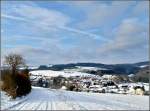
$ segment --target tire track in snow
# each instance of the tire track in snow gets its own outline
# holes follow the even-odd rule
[[[66,103],[66,99],[64,98],[59,90],[51,90],[52,93],[53,91],[53,96],[51,97],[52,99],[52,110],[69,110],[67,109],[71,110],[72,108],[73,107],[69,107],[71,106]],[[56,106],[57,106],[57,107],[56,108]]]
[[[79,105],[80,109],[87,110],[97,110],[93,108],[92,105],[97,106],[97,107],[102,109],[103,110],[107,110],[111,108],[107,106],[106,108],[106,103],[104,106],[97,104],[93,103],[95,104],[93,104],[90,100],[92,100],[94,99],[92,98],[89,100],[90,99],[84,95],[84,96],[79,94],[76,92],[70,92],[72,93],[68,92],[65,92],[64,94],[69,97],[71,101],[74,101]],[[87,102],[82,102],[81,104],[77,103],[79,102],[80,99],[80,103],[83,99],[83,101],[87,100],[88,102],[88,100],[91,102],[89,106],[89,103]],[[81,98],[79,99],[75,98],[77,97]]]
[[[69,101],[75,101],[71,103],[72,107],[76,110],[78,107],[79,109],[77,110],[86,110],[88,109],[78,103],[75,99],[69,96],[67,96]]]
[[[54,98],[56,98],[56,94],[54,93],[57,93],[53,90],[51,89],[47,90],[49,91],[49,96],[47,96],[51,99],[50,100],[48,103],[48,107],[47,105],[48,110],[56,110],[56,106],[54,100],[55,102]]]
[[[29,100],[17,106],[12,108],[11,110],[34,110],[35,109],[36,103],[31,103]]]
[[[131,104],[129,105],[129,103],[123,102],[119,100],[113,100],[112,102],[111,99],[113,99],[113,98],[110,98],[110,101],[103,98],[101,98],[100,100],[98,100],[98,98],[94,96],[91,97],[91,96],[85,95],[84,98],[90,99],[90,100],[100,101],[101,102],[101,105],[100,106],[103,104],[104,104],[105,108],[107,106],[107,109],[112,109],[113,108],[113,109],[119,109],[120,111],[121,109],[130,109],[133,108],[134,109],[134,107],[133,107],[135,105]],[[80,95],[79,95],[80,96]],[[83,96],[82,97],[83,97]],[[130,107],[129,107],[130,106]]]
[[[23,100],[18,102],[19,103],[17,103],[13,105],[8,107],[9,108],[7,108],[3,110],[8,110],[13,108],[23,103],[29,99],[27,98]]]
[[[48,101],[46,101],[46,110],[48,110]]]
[[[75,98],[74,97],[73,95],[76,94],[76,96],[79,96],[77,97],[84,99],[82,100],[86,99],[84,100],[90,100],[92,105],[92,100],[93,102],[93,103],[97,101],[99,101],[100,104],[96,104],[98,103],[94,104],[100,108],[108,110],[109,109],[119,109],[117,110],[128,109],[128,110],[135,109],[137,106],[134,104],[130,104],[126,102],[119,100],[115,100],[114,98],[110,98],[114,96],[109,97],[110,99],[110,100],[103,98],[99,99],[95,96],[84,95],[84,96],[79,93],[72,92],[71,97]],[[139,109],[141,109],[140,106]],[[114,99],[113,101],[111,100]],[[68,95],[70,95],[69,93]],[[106,96],[105,94],[104,96]]]
[[[70,96],[68,95],[70,94],[66,95],[65,94],[63,91],[59,90],[58,92],[58,96],[63,102],[64,100],[64,102],[69,108],[71,105],[72,110],[87,110],[84,106],[80,105],[77,101]],[[73,101],[75,102],[70,102]]]
[[[31,106],[30,104],[28,108],[30,110],[34,110],[37,106],[37,102],[33,102],[32,104],[31,102]]]
[[[44,101],[40,101],[38,105],[37,103],[37,107],[36,105],[35,110],[39,110],[38,109],[42,103]]]
[[[46,102],[44,100],[40,106],[39,106],[37,110],[46,110]]]
[[[24,104],[20,104],[19,107],[14,107],[13,109],[17,110],[21,110],[30,103],[25,102]]]

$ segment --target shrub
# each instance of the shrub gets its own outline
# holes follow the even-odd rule
[[[75,85],[71,84],[67,84],[67,86],[66,84],[67,90],[72,91],[76,88]]]
[[[68,87],[70,88],[67,90],[73,91],[75,88],[76,87],[72,85]]]
[[[6,70],[4,72],[3,70],[1,75],[3,83],[1,89],[7,93],[7,94],[13,98],[20,97],[27,94],[31,91],[31,84],[28,73],[24,71],[19,72],[21,73],[16,73],[15,75],[10,72],[12,71]]]
[[[16,89],[17,96],[20,96],[18,97],[28,94],[31,90],[31,83],[28,75],[26,74],[20,73],[22,74],[17,74],[16,77],[17,91]]]
[[[7,65],[10,70],[4,71],[3,72],[3,78],[2,76],[3,81],[2,90],[6,91],[8,94],[14,98],[18,96],[22,96],[28,94],[31,90],[31,84],[29,78],[29,74],[28,76],[29,71],[30,70],[26,69],[22,71],[18,72],[18,67],[23,66],[25,66],[25,61],[21,55],[17,54],[10,53],[9,55],[5,56],[5,61],[3,62]]]
[[[11,95],[13,99],[14,98],[17,96],[16,91],[17,90],[15,90],[17,85],[16,84],[15,77],[11,74],[9,70],[4,70],[6,71],[0,71],[2,72],[1,75],[2,75],[1,78],[3,82],[1,89],[6,92],[7,92],[7,93],[10,97]]]
[[[65,82],[63,82],[67,79],[61,76],[57,76],[59,77],[54,77],[53,80],[53,87],[57,88],[61,88],[64,84],[65,86]]]

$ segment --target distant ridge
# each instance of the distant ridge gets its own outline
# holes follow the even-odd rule
[[[145,61],[143,62],[131,63],[127,64],[129,63],[121,64],[110,64],[94,63],[78,63],[62,64],[53,65],[51,66],[41,65],[36,69],[29,69],[32,70],[58,70],[56,71],[66,69],[78,68],[75,66],[89,67],[93,67],[104,68],[110,70],[112,70],[114,73],[119,74],[134,74],[138,72],[141,68],[141,66],[148,66],[150,62],[149,61]]]

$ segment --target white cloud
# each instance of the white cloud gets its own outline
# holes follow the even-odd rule
[[[69,23],[70,22],[70,18],[64,14],[60,12],[53,10],[49,10],[45,8],[36,7],[25,5],[21,5],[18,7],[13,9],[15,13],[16,13],[25,18],[26,19],[33,21],[36,21],[37,24],[48,26],[63,26]]]
[[[120,51],[124,51],[132,49],[131,52],[131,54],[135,47],[136,47],[142,50],[144,45],[148,45],[148,29],[147,31],[148,26],[147,25],[143,25],[138,19],[132,18],[130,19],[126,19],[123,21],[122,22],[116,29],[115,36],[114,34],[115,38],[113,41],[109,43],[104,45],[102,50],[99,51],[102,52],[107,52],[118,51],[116,50]]]
[[[132,12],[132,15],[130,16],[149,16],[149,1],[141,1],[139,2],[138,2],[136,6],[134,8]]]
[[[117,21],[119,22],[121,16],[125,15],[124,14],[128,9],[131,5],[135,4],[135,2],[131,1],[113,1],[112,4],[108,4],[104,3],[99,4],[94,2],[93,4],[90,4],[86,6],[86,4],[82,7],[86,14],[87,18],[79,23],[78,26],[81,28],[92,28],[103,27],[107,25],[108,24],[115,23]]]

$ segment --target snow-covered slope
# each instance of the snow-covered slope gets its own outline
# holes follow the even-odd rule
[[[142,66],[138,66],[141,68],[147,67],[149,65],[140,65]]]
[[[91,67],[79,66],[75,66],[79,69],[82,70],[95,70],[93,71],[102,70],[108,70],[105,68],[101,68],[95,67]]]
[[[28,95],[25,97],[21,99],[15,100],[10,101],[6,96],[2,95],[1,97],[2,107],[1,105],[2,110],[95,110],[111,110],[109,109],[118,110],[124,110],[122,109],[129,110],[148,110],[149,108],[149,97],[147,96],[128,95],[112,94],[89,93],[83,92],[75,92],[60,90],[55,90],[44,88],[33,87],[32,92]]]
[[[94,75],[86,73],[78,72],[73,72],[75,71],[71,72],[59,71],[45,70],[37,70],[35,71],[30,71],[30,73],[33,77],[33,75],[38,75],[52,77],[63,76],[64,77],[77,76],[94,76]]]

